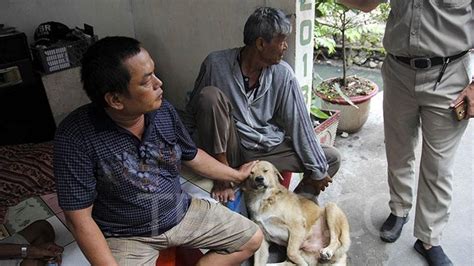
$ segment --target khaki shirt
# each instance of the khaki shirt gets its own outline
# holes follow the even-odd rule
[[[441,56],[443,57],[455,55],[474,47],[474,0],[390,0],[391,12],[386,27],[383,43],[387,52],[397,56],[416,57],[428,57]]]

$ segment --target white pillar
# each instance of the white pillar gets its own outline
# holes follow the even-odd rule
[[[304,95],[308,107],[310,106],[311,102],[313,59],[314,40],[313,35],[315,7],[314,0],[297,0],[296,3],[295,33],[295,40],[294,66],[293,66],[297,78],[299,82]]]
[[[313,59],[314,40],[313,36],[315,7],[315,0],[295,0],[291,1],[285,0],[266,0],[264,5],[282,9],[286,14],[291,16],[291,20],[293,28],[292,34],[288,38],[288,42],[289,46],[284,58],[294,70],[299,83],[302,89],[308,108],[311,102]]]

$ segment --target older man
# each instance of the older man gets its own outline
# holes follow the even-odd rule
[[[340,160],[338,151],[331,147],[321,147],[315,133],[297,80],[292,69],[282,58],[288,47],[286,39],[292,28],[289,20],[281,10],[268,7],[257,8],[248,19],[244,28],[244,47],[235,48],[210,53],[203,62],[187,107],[187,112],[193,119],[193,135],[198,145],[221,162],[228,165],[235,166],[250,160],[259,159],[271,161],[280,171],[304,172],[304,179],[297,191],[314,196],[326,187],[339,168]],[[234,197],[228,184],[214,184],[213,195],[224,202]]]

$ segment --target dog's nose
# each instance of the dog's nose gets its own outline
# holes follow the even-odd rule
[[[255,179],[256,182],[261,183],[265,180],[264,179],[262,176],[257,176]]]

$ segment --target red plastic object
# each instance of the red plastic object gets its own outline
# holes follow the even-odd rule
[[[156,266],[177,266],[176,261],[176,247],[172,247],[162,250],[160,250],[159,255],[159,256],[156,262]]]
[[[279,174],[281,174],[283,178],[283,180],[280,180],[280,183],[285,187],[288,189],[291,182],[292,172],[290,171],[283,171]]]

